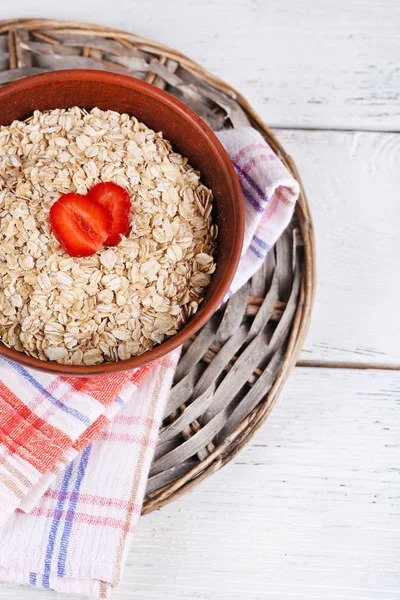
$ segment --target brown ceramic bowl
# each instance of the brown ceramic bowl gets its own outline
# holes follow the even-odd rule
[[[10,349],[0,343],[0,354],[22,365],[55,374],[67,376],[81,376],[110,374],[138,367],[157,359],[179,346],[207,322],[220,304],[227,292],[237,267],[242,247],[244,228],[244,212],[239,183],[229,158],[219,141],[203,120],[182,103],[169,94],[151,85],[127,76],[99,71],[81,70],[70,70],[53,72],[25,78],[0,89],[0,125],[9,125],[14,119],[22,120],[31,115],[34,111],[77,106],[89,109],[96,107],[105,110],[109,109],[133,115],[156,131],[161,131],[179,153],[188,157],[190,164],[200,171],[205,184],[212,189],[214,196],[214,218],[220,228],[217,243],[217,269],[213,276],[205,298],[198,311],[176,335],[142,355],[127,360],[91,366],[74,366],[42,361]]]

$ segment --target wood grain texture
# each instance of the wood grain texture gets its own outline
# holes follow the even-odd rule
[[[317,294],[311,322],[311,328],[300,359],[322,361],[349,361],[353,363],[372,362],[379,364],[392,363],[400,365],[400,322],[398,300],[400,293],[399,262],[400,254],[400,135],[385,133],[298,131],[281,130],[277,133],[282,144],[293,157],[301,174],[308,197],[316,235],[317,259]]]
[[[42,17],[87,21],[127,30],[157,40],[180,50],[241,91],[269,126],[293,127],[400,130],[400,87],[399,52],[400,3],[395,0],[339,0],[332,2],[261,0],[178,0],[161,1],[118,0],[114,11],[107,0],[87,1],[71,0],[67,3],[56,3],[46,0],[36,3],[29,0],[19,0],[19,3],[2,3],[1,18]]]
[[[292,374],[280,400],[261,430],[235,460],[185,497],[140,520],[133,547],[130,552],[122,583],[113,594],[114,600],[177,600],[264,600],[398,600],[400,588],[400,573],[398,557],[400,431],[399,418],[400,396],[400,373],[298,368]],[[2,584],[0,590],[1,600],[72,600],[77,597],[61,595]]]

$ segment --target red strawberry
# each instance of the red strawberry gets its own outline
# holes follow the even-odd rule
[[[60,197],[52,206],[50,212],[50,223],[56,238],[70,256],[81,257],[88,256],[96,252],[103,244],[111,231],[112,217],[111,212],[89,197],[74,193],[70,193]]]
[[[112,213],[112,226],[111,231],[107,239],[105,240],[104,245],[109,246],[116,246],[121,240],[121,235],[127,236],[129,232],[129,220],[131,204],[131,200],[129,195],[123,187],[111,182],[104,182],[96,185],[88,192],[88,197],[107,208]]]

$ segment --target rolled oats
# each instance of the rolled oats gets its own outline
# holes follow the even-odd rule
[[[92,365],[107,361],[124,360],[144,352],[176,333],[189,317],[196,312],[216,267],[214,256],[217,226],[211,222],[212,192],[201,183],[200,174],[192,169],[187,159],[172,151],[170,143],[133,117],[96,108],[89,112],[76,107],[69,109],[58,109],[45,113],[36,110],[28,120],[0,128],[0,339],[8,346],[42,360],[56,361],[62,364]],[[70,258],[53,236],[48,217],[51,206],[63,193],[76,192],[84,194],[99,181],[112,181],[124,187],[131,196],[130,234],[115,247],[103,249],[88,258]]]

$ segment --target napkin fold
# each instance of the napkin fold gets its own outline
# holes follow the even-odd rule
[[[130,372],[104,377],[79,379],[53,376],[26,369],[2,358],[0,364],[0,579],[65,592],[109,598],[113,587],[118,584],[129,545],[141,510],[148,474],[156,445],[158,432],[179,355],[177,350],[157,362]],[[245,206],[245,235],[240,265],[228,293],[227,299],[252,276],[262,264],[266,255],[290,221],[299,192],[299,186],[259,133],[249,126],[217,134],[232,160],[240,182]]]

